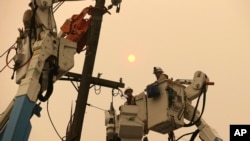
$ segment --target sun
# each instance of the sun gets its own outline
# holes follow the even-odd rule
[[[135,59],[135,55],[131,54],[128,56],[128,61],[130,62],[134,62],[136,58]]]

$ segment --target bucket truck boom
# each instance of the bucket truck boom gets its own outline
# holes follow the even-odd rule
[[[146,87],[145,91],[139,94],[134,96],[136,105],[123,105],[119,107],[120,113],[119,115],[115,115],[116,111],[110,110],[105,113],[105,120],[107,140],[105,141],[142,141],[143,136],[147,135],[149,131],[153,131],[157,132],[161,134],[171,134],[175,130],[180,128],[194,125],[198,128],[196,133],[199,133],[201,140],[206,141],[222,141],[217,132],[213,129],[206,123],[202,117],[203,109],[200,113],[197,109],[197,106],[191,105],[191,102],[196,99],[199,99],[203,93],[204,98],[209,85],[213,85],[215,83],[210,82],[206,74],[200,71],[195,72],[193,80],[189,80],[179,79],[175,81],[169,79],[164,77],[151,84]],[[183,119],[185,119],[191,122],[186,124]],[[175,141],[175,139],[170,139],[171,141]]]

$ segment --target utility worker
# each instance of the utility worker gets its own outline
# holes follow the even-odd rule
[[[126,100],[125,105],[136,105],[135,100],[133,94],[133,89],[129,87],[125,89],[124,93],[127,97],[127,102]]]
[[[157,81],[160,80],[164,79],[168,79],[168,75],[163,73],[165,72],[159,67],[154,67],[153,69],[153,73],[154,73],[157,79]],[[167,134],[169,134],[168,141],[174,141],[175,140],[175,136],[173,131],[171,131]],[[170,95],[169,94],[169,99],[171,99],[170,101],[172,101],[172,98],[174,96]]]
[[[19,43],[22,41],[18,40],[21,39],[25,38],[29,33],[31,25],[31,22],[33,14],[33,8],[34,10],[33,5],[31,1],[28,5],[29,5],[30,9],[28,9],[24,12],[23,17],[23,23],[24,29],[22,28],[18,28],[18,30],[20,34],[19,38],[18,37],[17,42]]]
[[[25,29],[21,28],[18,29],[20,33],[20,37],[23,38],[27,37],[25,36],[30,36],[31,38],[35,38],[37,37],[36,33],[37,34],[36,30],[38,29],[35,29],[36,27],[35,15],[33,15],[34,11],[34,9],[35,9],[33,4],[32,1],[32,0],[31,1],[28,5],[30,8],[31,9],[28,9],[24,12],[23,17],[23,24],[24,28]],[[31,32],[33,33],[30,33]]]
[[[154,73],[157,79],[157,80],[164,79],[168,79],[168,75],[164,74],[163,70],[159,67],[154,67],[153,69],[153,73]]]
[[[33,10],[34,8],[32,2],[30,2],[29,5],[30,9],[28,9],[24,12],[23,19],[24,28],[25,30],[30,29],[31,21],[33,14]]]

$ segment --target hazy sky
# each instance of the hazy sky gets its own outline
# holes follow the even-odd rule
[[[155,77],[152,73],[153,66],[161,66],[167,74],[174,79],[192,79],[195,71],[200,70],[206,73],[215,84],[208,89],[205,113],[203,116],[207,123],[215,129],[225,141],[229,141],[229,124],[250,124],[249,100],[250,68],[250,58],[249,54],[250,50],[250,0],[160,0],[156,1],[142,0],[123,0],[120,13],[116,14],[114,9],[110,10],[111,15],[106,14],[104,15],[94,71],[93,75],[96,76],[98,72],[103,73],[102,78],[117,81],[122,77],[126,85],[134,88],[134,95],[143,91],[147,84],[155,81]],[[22,14],[28,7],[29,0],[20,1],[14,0],[6,0],[1,2],[0,11],[1,23],[0,30],[1,32],[0,37],[1,43],[0,54],[8,48],[14,43],[18,35],[17,29],[22,26]],[[77,92],[70,82],[66,82],[58,81],[55,85],[54,91],[49,101],[49,110],[53,121],[61,136],[65,135],[66,126],[69,119],[71,105],[76,99]],[[87,107],[85,117],[82,135],[82,140],[87,141],[98,141],[105,140],[105,135],[104,112],[92,107]],[[42,118],[32,117],[32,130],[30,134],[30,141],[59,140],[50,123],[46,111],[46,103],[42,103]],[[0,113],[4,110],[15,95],[18,87],[12,79],[11,81],[12,70],[7,69],[0,73],[0,80],[1,86],[0,93]],[[62,25],[63,22],[73,14],[77,14],[84,8],[90,5],[94,5],[95,1],[89,0],[78,2],[65,2],[55,14],[58,28]],[[96,95],[93,88],[91,89],[88,103],[104,109],[108,109],[111,101],[111,89],[102,87],[100,95]],[[84,59],[84,53],[75,56],[75,67],[71,70],[72,72],[81,73]],[[149,140],[157,140],[162,141],[167,140],[167,135],[149,132]],[[175,131],[176,138],[187,132],[195,131],[195,128],[182,129]],[[114,98],[114,103],[117,109],[125,101],[118,96]],[[127,57],[131,52],[135,55],[136,61],[132,63],[128,62]],[[5,66],[5,59],[3,56],[0,61],[0,67]],[[106,0],[106,5],[110,5],[110,1]]]

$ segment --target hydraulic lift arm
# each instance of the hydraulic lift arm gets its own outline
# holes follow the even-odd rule
[[[31,25],[30,29],[26,29],[30,34],[23,36],[17,46],[17,53],[14,59],[16,64],[23,66],[21,67],[16,66],[16,81],[19,86],[16,96],[5,111],[0,116],[0,141],[24,141],[28,140],[29,135],[31,128],[30,118],[31,118],[33,114],[39,115],[40,107],[36,103],[38,99],[45,100],[49,98],[53,89],[53,83],[65,73],[73,67],[73,57],[76,51],[76,44],[72,41],[57,37],[55,20],[53,15],[52,8],[53,3],[60,2],[57,0],[32,0],[33,14],[31,21]],[[44,90],[46,92],[45,97],[43,94]]]

